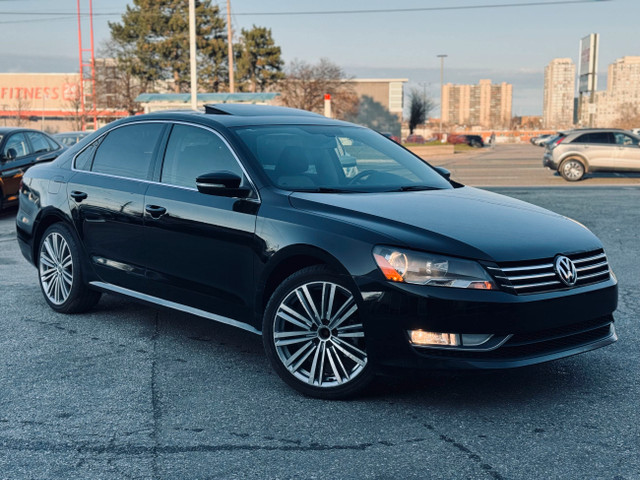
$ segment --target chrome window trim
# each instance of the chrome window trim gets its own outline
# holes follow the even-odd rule
[[[96,281],[92,281],[88,284],[100,289],[124,295],[155,304],[205,318],[211,320],[237,327],[258,335],[263,335],[260,331],[250,325],[243,322],[209,312],[193,307],[146,294],[133,290],[104,282]]]
[[[207,126],[183,121],[163,120],[146,120],[142,121],[137,121],[115,126],[102,134],[85,146],[73,156],[70,169],[74,172],[79,172],[115,178],[150,184],[158,185],[192,191],[198,191],[197,188],[187,187],[154,181],[109,174],[87,170],[76,169],[75,165],[77,156],[84,152],[91,145],[95,142],[104,137],[116,129],[127,126],[148,123],[177,124],[201,128],[210,132],[219,137],[232,154],[255,193],[257,198],[253,199],[249,198],[244,198],[244,200],[261,203],[261,198],[258,189],[234,150],[224,137],[218,132]],[[232,198],[240,198],[238,197],[229,197]]]

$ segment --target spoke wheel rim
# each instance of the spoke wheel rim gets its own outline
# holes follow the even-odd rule
[[[583,173],[583,169],[580,163],[575,161],[570,161],[565,164],[564,169],[565,174],[568,178],[575,179],[580,178]]]
[[[362,373],[367,364],[367,358],[363,326],[359,318],[357,303],[349,290],[337,284],[329,282],[310,282],[296,288],[287,295],[278,307],[273,324],[273,340],[278,357],[282,364],[294,377],[310,386],[321,388],[337,387],[351,382]]]
[[[43,240],[40,252],[39,268],[40,280],[44,293],[49,301],[56,305],[61,305],[69,298],[73,284],[73,258],[68,244],[62,235],[56,232],[52,232]]]

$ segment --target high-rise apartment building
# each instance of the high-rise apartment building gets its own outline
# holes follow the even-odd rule
[[[545,67],[544,88],[543,121],[544,128],[553,128],[558,129],[570,127],[573,123],[574,107],[575,79],[576,70],[575,65],[570,58],[555,58]]]
[[[480,126],[484,128],[497,128],[508,127],[511,120],[512,98],[512,85],[504,82],[500,84],[492,84],[490,80],[479,80],[479,85],[461,85],[445,84],[442,89],[442,123],[471,126]]]
[[[595,92],[594,107],[589,106],[587,97],[583,98],[580,119],[582,125],[588,125],[590,111],[595,112],[594,127],[609,127],[616,126],[627,115],[631,113],[640,113],[640,56],[624,56],[608,66],[607,87],[606,91]]]

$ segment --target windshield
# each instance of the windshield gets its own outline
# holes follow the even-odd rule
[[[424,162],[382,135],[367,129],[355,127],[298,125],[236,127],[235,132],[257,159],[259,165],[276,186],[289,190],[319,192],[372,192],[441,189],[452,188],[451,184]]]

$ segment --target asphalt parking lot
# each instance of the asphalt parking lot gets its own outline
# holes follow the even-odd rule
[[[587,174],[583,180],[578,182],[568,182],[555,172],[542,166],[544,149],[530,144],[498,144],[494,148],[488,147],[480,149],[475,149],[440,158],[428,159],[430,163],[444,167],[451,171],[453,178],[466,185],[480,186],[484,187],[493,186],[550,186],[567,187],[604,186],[613,185],[617,186],[640,185],[640,172],[620,172]]]
[[[352,401],[328,402],[302,397],[282,383],[270,369],[258,336],[184,314],[143,305],[116,296],[104,296],[97,308],[88,314],[65,316],[48,309],[37,284],[36,270],[21,257],[14,236],[15,208],[0,215],[0,479],[325,479],[361,478],[366,479],[640,479],[640,351],[638,347],[640,310],[637,288],[640,277],[640,187],[572,188],[507,188],[494,190],[546,207],[582,222],[601,238],[620,284],[620,302],[616,317],[618,344],[557,362],[493,374],[429,376],[378,381],[365,395]]]

